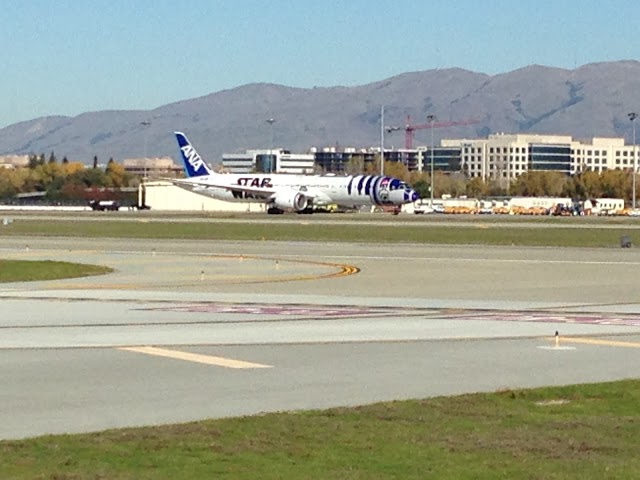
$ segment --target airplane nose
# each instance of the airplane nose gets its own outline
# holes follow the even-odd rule
[[[412,191],[410,198],[412,203],[415,202],[420,199],[420,198],[417,192],[416,191]]]

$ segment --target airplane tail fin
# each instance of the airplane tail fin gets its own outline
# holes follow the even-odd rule
[[[189,178],[207,175],[211,175],[213,173],[190,143],[184,133],[180,132],[174,132],[176,136],[186,176]]]

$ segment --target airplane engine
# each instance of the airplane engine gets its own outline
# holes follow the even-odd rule
[[[276,195],[273,201],[273,205],[278,208],[283,210],[288,209],[292,209],[299,212],[305,210],[308,206],[308,200],[306,196],[299,192],[291,190],[292,191],[280,192],[276,193]]]

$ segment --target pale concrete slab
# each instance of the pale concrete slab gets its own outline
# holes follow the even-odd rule
[[[361,404],[375,401],[534,386],[611,380],[636,376],[640,366],[640,302],[636,294],[640,251],[615,249],[564,249],[461,246],[388,245],[281,242],[224,242],[3,238],[2,258],[58,259],[111,265],[116,273],[88,279],[1,285],[0,294],[0,374],[5,381],[0,393],[0,438],[18,438],[49,433],[76,432],[283,410]],[[122,345],[147,345],[267,365],[273,368],[235,370],[170,358],[162,358],[113,348]],[[589,335],[593,344],[572,344],[575,350],[541,349],[557,329],[564,336]],[[345,266],[360,268],[358,273],[329,276]]]

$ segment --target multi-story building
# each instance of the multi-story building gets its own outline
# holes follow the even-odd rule
[[[443,139],[436,147],[420,146],[415,149],[385,149],[384,154],[385,161],[402,162],[409,170],[430,173],[433,164],[433,170],[448,173],[460,172],[469,177],[479,177],[486,181],[498,180],[507,182],[528,171],[557,171],[568,175],[586,171],[601,172],[610,169],[633,169],[634,146],[624,144],[624,138],[593,137],[590,142],[582,142],[565,135],[519,134],[497,133],[483,139]],[[380,160],[380,148],[314,148],[307,154],[293,154],[286,150],[248,150],[242,154],[223,154],[223,170],[230,173],[269,172],[310,174],[319,172],[328,173],[352,173]]]
[[[333,147],[318,149],[312,149],[315,159],[315,163],[319,171],[330,173],[358,173],[351,170],[363,169],[365,165],[379,162],[380,156],[380,147],[374,148],[361,149],[351,148],[337,149]],[[409,170],[418,170],[420,167],[420,151],[412,149],[384,149],[384,155],[385,161],[397,162],[401,162],[407,166]]]
[[[457,146],[444,146],[424,147],[417,147],[418,159],[417,170],[421,172],[430,172],[432,162],[433,164],[433,170],[449,173],[460,172],[462,168],[461,153],[461,147]],[[409,170],[415,170],[410,167]]]
[[[314,154],[298,154],[282,149],[264,149],[262,150],[248,150],[244,153],[232,154],[223,154],[222,159],[222,166],[224,171],[230,173],[248,173],[252,172],[269,173],[284,173],[309,174],[314,172],[315,162]]]
[[[343,173],[359,167],[363,169],[365,164],[373,163],[379,154],[379,148],[377,152],[371,149],[362,149],[350,148],[338,149],[334,147],[326,147],[320,149],[314,148],[310,149],[314,156],[314,163],[319,171],[325,173]]]
[[[125,171],[132,174],[146,177],[161,174],[170,174],[175,175],[182,171],[183,167],[174,163],[173,157],[159,157],[157,158],[134,158],[124,159],[122,163]]]
[[[590,143],[583,143],[574,139],[570,136],[556,135],[521,134],[494,134],[485,139],[443,139],[440,145],[448,147],[459,147],[461,151],[461,169],[468,177],[480,177],[484,180],[501,179],[512,179],[527,171],[557,171],[567,174],[573,174],[589,170],[599,172],[609,169],[633,169],[633,158],[634,146],[624,144],[623,138],[606,138],[598,137],[592,138]]]
[[[29,155],[5,155],[0,157],[0,168],[14,169],[17,168],[25,167],[29,166]]]

